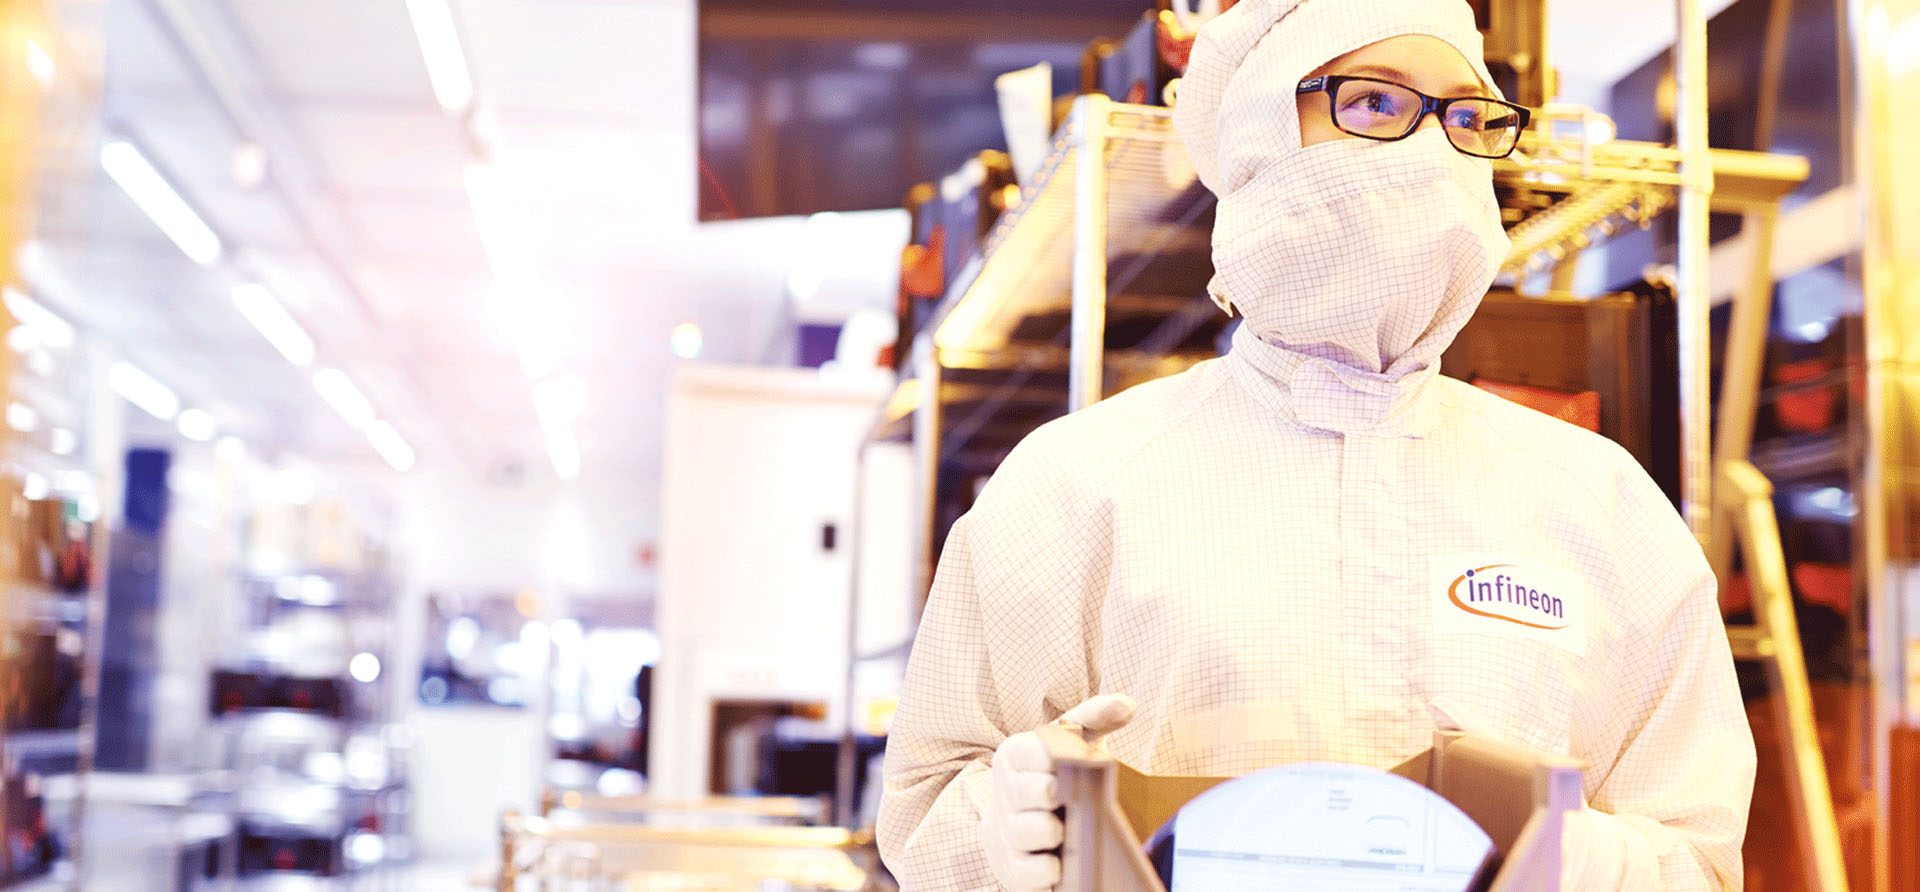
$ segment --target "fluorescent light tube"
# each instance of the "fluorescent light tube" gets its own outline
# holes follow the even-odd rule
[[[313,379],[314,387],[331,407],[356,430],[363,430],[375,420],[375,413],[371,403],[342,371],[330,368],[316,372]]]
[[[409,471],[415,464],[415,453],[410,446],[393,427],[390,423],[383,421],[375,421],[366,427],[366,436],[377,453],[395,470],[403,473]]]
[[[147,413],[163,421],[172,421],[180,409],[180,401],[174,392],[143,371],[126,362],[117,362],[109,369],[108,384],[113,391]]]
[[[11,287],[0,288],[0,297],[8,311],[21,326],[34,332],[46,346],[62,349],[71,347],[75,340],[75,329],[67,322],[21,292]]]
[[[49,88],[55,76],[55,63],[49,54],[34,40],[28,39],[26,43],[26,62],[29,73],[43,89]]]
[[[242,314],[279,353],[295,366],[304,367],[313,362],[315,351],[314,342],[267,288],[261,284],[242,282],[232,288],[232,300]]]
[[[578,442],[570,427],[580,410],[581,396],[578,382],[570,380],[551,380],[538,383],[534,389],[535,408],[556,473],[562,480],[573,480],[580,474],[582,461]]]
[[[189,258],[202,265],[211,265],[221,257],[222,246],[218,237],[185,201],[175,189],[130,142],[115,140],[104,144],[100,151],[100,161],[104,170]]]
[[[474,91],[471,77],[447,0],[406,0],[408,9],[436,99],[446,111],[457,114],[463,112],[472,101]]]
[[[1908,17],[1892,28],[1885,45],[1885,53],[1891,76],[1895,78],[1903,77],[1920,67],[1920,13]]]
[[[176,419],[176,427],[182,437],[197,442],[207,442],[212,440],[216,432],[216,422],[211,414],[198,408],[189,408],[180,411]]]
[[[696,323],[680,323],[672,332],[670,343],[672,354],[683,359],[696,359],[703,349],[703,334],[701,329]]]
[[[24,404],[15,402],[8,403],[5,409],[5,419],[7,426],[18,432],[26,433],[35,430],[39,424],[39,415],[34,409]]]

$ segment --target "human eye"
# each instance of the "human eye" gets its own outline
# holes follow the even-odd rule
[[[1375,88],[1367,87],[1353,90],[1346,98],[1342,107],[1342,111],[1355,112],[1386,118],[1396,118],[1404,113],[1407,102],[1406,98],[1391,91]]]
[[[1488,112],[1476,102],[1467,102],[1453,104],[1448,110],[1445,122],[1449,127],[1471,130],[1493,129],[1497,122],[1490,122]]]

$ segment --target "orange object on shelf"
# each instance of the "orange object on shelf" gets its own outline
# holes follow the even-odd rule
[[[1835,423],[1839,396],[1837,387],[1823,386],[1806,389],[1786,391],[1779,394],[1775,402],[1775,412],[1782,427],[1789,431],[1809,433],[1825,430]],[[1774,369],[1774,379],[1780,383],[1791,384],[1815,380],[1829,373],[1833,369],[1827,360],[1817,358],[1782,364]]]
[[[1476,378],[1472,383],[1477,387],[1516,403],[1536,410],[1596,433],[1600,432],[1600,395],[1594,391],[1571,393],[1523,385],[1507,384]]]
[[[945,228],[935,224],[926,246],[910,244],[903,249],[901,270],[902,284],[907,293],[917,298],[936,298],[943,294],[945,285],[944,276]]]

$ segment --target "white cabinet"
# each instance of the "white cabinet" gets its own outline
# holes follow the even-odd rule
[[[853,525],[860,451],[891,381],[885,377],[837,378],[806,370],[689,365],[679,368],[671,390],[664,457],[657,622],[663,653],[655,674],[649,763],[652,793],[665,798],[693,798],[709,792],[713,703],[716,699],[818,702],[829,705],[829,720],[839,727],[848,667],[848,615],[854,570]],[[898,607],[880,612],[902,640],[911,618],[906,552],[896,547],[862,549],[862,581],[898,579],[897,588],[861,600]],[[884,472],[868,475],[866,521],[891,530],[905,525],[910,497],[904,462],[868,462]],[[862,643],[886,639],[889,632],[863,620]]]

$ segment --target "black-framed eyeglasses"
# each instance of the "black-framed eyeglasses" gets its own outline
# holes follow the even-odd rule
[[[1330,96],[1330,112],[1334,125],[1347,134],[1380,141],[1397,141],[1413,134],[1428,113],[1436,114],[1450,143],[1463,154],[1490,159],[1506,158],[1516,149],[1519,137],[1530,121],[1531,111],[1523,106],[1489,97],[1435,98],[1400,84],[1368,77],[1331,75],[1309,78],[1298,83],[1297,94],[1324,92]]]

